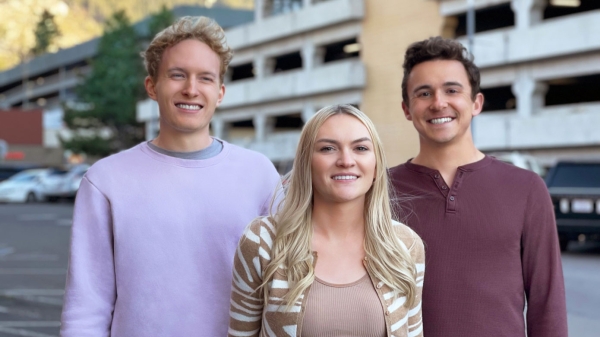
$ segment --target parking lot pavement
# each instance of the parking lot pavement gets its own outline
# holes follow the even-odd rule
[[[22,205],[0,204],[0,337],[28,336],[33,337],[55,337],[59,335],[60,319],[68,257],[68,249],[73,205],[68,203],[59,204],[31,204]]]
[[[68,203],[57,204],[30,204],[22,205],[0,204],[0,337],[28,336],[33,337],[58,337],[65,279],[68,260],[68,253],[73,205]],[[567,305],[570,337],[597,337],[600,330],[600,243],[590,243],[580,244],[572,242],[567,252],[562,254],[567,298]]]
[[[571,241],[568,251],[562,254],[563,268],[567,300],[567,306],[569,325],[569,336],[578,337],[596,337],[600,335],[600,243],[590,243],[580,244]]]

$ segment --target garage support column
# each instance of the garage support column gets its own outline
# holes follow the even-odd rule
[[[547,0],[512,0],[511,5],[512,9],[515,14],[515,25],[517,30],[526,29],[542,21],[543,17],[543,12],[547,4]]]
[[[541,111],[545,104],[545,97],[548,87],[546,83],[535,81],[528,72],[521,70],[518,75],[512,87],[513,94],[515,95],[517,103],[517,111],[520,117],[528,117]]]

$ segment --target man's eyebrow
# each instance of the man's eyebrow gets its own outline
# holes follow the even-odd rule
[[[421,85],[413,89],[413,93],[417,92],[424,89],[431,89],[432,87],[432,86],[428,84],[423,84],[425,85]]]
[[[442,85],[446,87],[451,86],[457,86],[462,88],[464,86],[461,83],[453,81],[448,81],[450,82],[446,82]]]
[[[186,73],[188,72],[184,69],[179,67],[173,67],[166,70],[169,72],[178,71]]]
[[[443,85],[445,87],[457,86],[462,88],[464,87],[461,83],[454,81],[447,81],[449,82],[444,82]],[[426,89],[432,89],[432,86],[428,84],[424,84],[419,86],[414,89],[413,88],[413,93],[415,93],[421,90]]]
[[[173,72],[177,71],[187,73],[189,72],[185,69],[180,67],[173,67],[166,70],[169,72]],[[209,71],[202,71],[197,74],[202,75],[210,75],[216,77],[217,75],[216,73]]]

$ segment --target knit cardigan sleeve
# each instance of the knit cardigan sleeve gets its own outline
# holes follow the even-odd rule
[[[230,320],[228,336],[233,337],[260,336],[264,301],[261,285],[263,281],[263,271],[270,260],[271,242],[273,236],[273,228],[268,220],[264,218],[253,221],[246,229],[239,242],[234,258],[233,276],[230,306]]]
[[[423,285],[425,266],[425,254],[423,242],[417,234],[413,232],[415,239],[414,244],[410,252],[414,262],[415,262],[417,274],[416,279],[417,284],[415,301],[409,310],[408,315],[408,336],[415,337],[423,337],[422,310],[422,299]]]

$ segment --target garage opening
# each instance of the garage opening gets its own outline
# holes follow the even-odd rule
[[[481,91],[484,96],[484,106],[482,112],[491,112],[508,111],[516,109],[516,99],[512,91],[511,86],[500,86],[502,87],[497,87],[481,89]]]
[[[515,25],[515,16],[509,3],[478,9],[475,13],[475,33],[483,32],[501,28],[512,27]],[[454,37],[459,37],[467,35],[467,12],[448,18],[448,24],[454,21],[455,28],[454,31]]]
[[[600,1],[596,0],[549,0],[543,14],[543,19],[548,19],[565,16],[581,13],[589,11],[596,10],[600,9]]]
[[[600,95],[597,94],[600,92],[600,74],[595,74],[593,75],[556,79],[545,82],[548,84],[548,90],[545,97],[546,106],[581,103],[592,102],[600,102]]]

